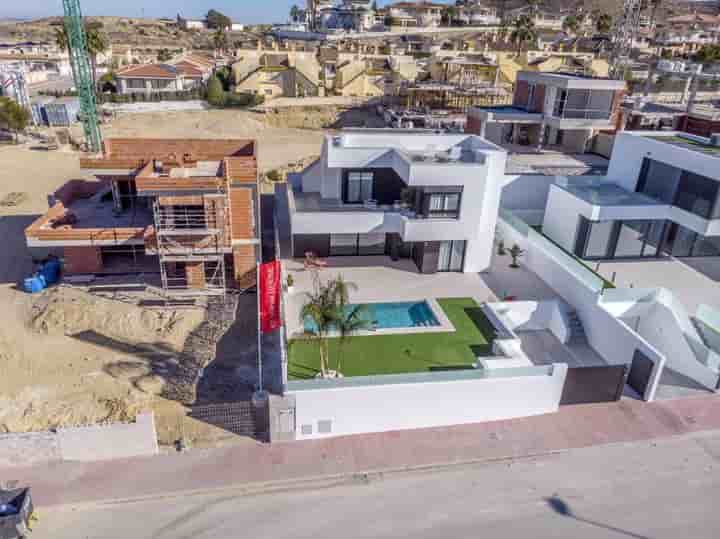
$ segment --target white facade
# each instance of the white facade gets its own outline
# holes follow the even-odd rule
[[[428,242],[465,241],[464,272],[483,271],[489,266],[495,225],[504,178],[506,151],[475,136],[409,132],[394,130],[357,130],[326,137],[319,160],[302,173],[294,190],[294,202],[290,215],[292,234],[298,236],[337,234],[398,234],[404,243]],[[381,203],[371,200],[349,203],[345,192],[349,174],[365,172],[377,182],[387,181],[396,183],[393,191]],[[423,197],[449,193],[459,196],[459,208],[452,215],[431,216],[431,212],[418,211],[422,204],[400,205],[404,190],[414,190]],[[374,184],[374,191],[386,191],[385,186]]]
[[[405,429],[426,428],[514,418],[555,412],[558,408],[567,372],[567,364],[557,364],[549,367],[527,367],[523,369],[500,369],[500,373],[490,377],[484,376],[482,370],[465,371],[454,380],[437,380],[437,375],[406,375],[407,381],[388,382],[393,379],[402,379],[403,375],[380,377],[389,381],[378,385],[358,385],[352,382],[346,386],[310,389],[300,389],[305,383],[294,389],[291,383],[287,393],[296,400],[296,439],[300,440],[345,435]]]

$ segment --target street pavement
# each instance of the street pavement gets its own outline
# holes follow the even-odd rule
[[[332,477],[345,477],[370,471],[383,471],[533,456],[602,444],[646,440],[720,429],[720,397],[712,396],[648,403],[626,399],[613,403],[561,407],[560,412],[539,416],[442,428],[399,431],[298,442],[263,444],[249,440],[238,445],[208,450],[192,450],[185,453],[99,462],[66,462],[23,468],[0,469],[0,478],[31,486],[36,504],[40,507],[177,494],[182,492]]]
[[[632,442],[572,450],[534,458],[461,466],[441,471],[370,475],[333,488],[287,491],[261,495],[248,495],[230,490],[207,495],[186,496],[76,508],[56,508],[43,511],[32,535],[33,539],[195,538],[272,537],[321,539],[327,537],[412,537],[416,539],[444,538],[664,539],[707,539],[719,537],[720,517],[716,504],[720,496],[720,430],[652,441]]]

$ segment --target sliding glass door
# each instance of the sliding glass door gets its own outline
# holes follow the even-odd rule
[[[466,242],[464,241],[446,241],[440,242],[438,261],[438,272],[462,272],[463,266]]]

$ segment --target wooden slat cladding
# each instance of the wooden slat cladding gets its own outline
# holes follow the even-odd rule
[[[253,239],[257,237],[255,218],[255,212],[254,189],[249,188],[231,188],[229,193],[230,201],[230,216],[232,239]]]

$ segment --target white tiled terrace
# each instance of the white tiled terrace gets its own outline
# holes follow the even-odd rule
[[[413,260],[405,259],[395,261],[383,256],[333,257],[324,259],[328,267],[316,271],[323,282],[340,275],[347,281],[355,283],[359,289],[350,293],[350,301],[356,303],[415,301],[433,298],[471,297],[478,303],[497,301],[508,296],[521,300],[558,299],[557,294],[535,275],[524,268],[514,269],[509,267],[511,260],[509,256],[495,257],[489,271],[484,273],[450,273],[420,274]],[[283,267],[285,274],[291,274],[294,279],[294,292],[285,296],[285,317],[289,336],[301,331],[300,311],[305,298],[305,293],[313,290],[313,271],[305,270],[302,260],[284,260]]]

